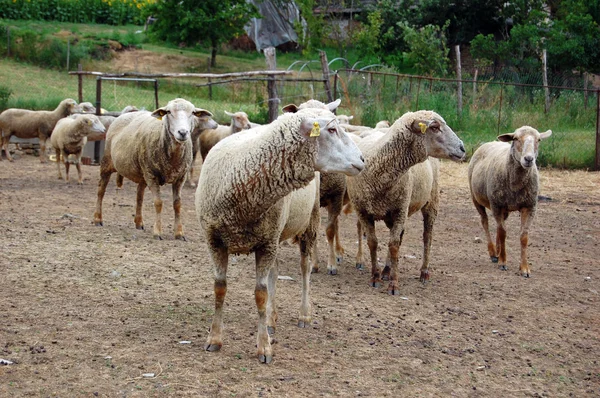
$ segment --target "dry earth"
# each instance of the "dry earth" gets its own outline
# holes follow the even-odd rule
[[[300,300],[299,259],[296,246],[282,247],[280,274],[295,280],[278,282],[279,319],[273,365],[260,365],[255,357],[256,312],[253,296],[254,282],[253,257],[240,256],[231,262],[226,302],[224,346],[220,352],[208,353],[203,348],[213,309],[211,262],[193,209],[193,189],[185,187],[183,202],[187,242],[173,240],[170,188],[164,189],[165,241],[153,241],[151,231],[137,231],[133,224],[135,186],[129,181],[117,196],[113,177],[105,199],[104,228],[91,225],[95,202],[98,167],[84,165],[84,186],[57,180],[54,163],[41,165],[35,156],[22,156],[14,162],[0,161],[0,357],[15,363],[0,367],[0,397],[103,396],[109,397],[184,396],[248,397],[313,396],[404,396],[517,397],[600,396],[600,219],[600,177],[599,173],[542,170],[542,194],[552,199],[542,202],[530,238],[531,279],[518,277],[518,214],[508,218],[509,272],[501,272],[489,260],[484,243],[476,243],[474,238],[483,236],[477,215],[469,199],[465,164],[443,163],[442,204],[435,228],[431,282],[423,286],[418,280],[421,254],[421,220],[417,214],[410,220],[402,247],[401,298],[386,295],[386,286],[376,289],[368,286],[369,273],[355,269],[353,257],[356,251],[355,214],[342,218],[342,238],[347,254],[337,276],[320,273],[312,276],[313,327],[303,330],[295,325]],[[146,225],[152,225],[155,217],[149,192],[145,202]],[[383,223],[377,226],[382,258],[387,237]],[[326,247],[323,233],[319,253],[325,259]]]

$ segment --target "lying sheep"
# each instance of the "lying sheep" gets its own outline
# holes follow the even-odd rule
[[[100,166],[100,177],[94,223],[98,226],[103,225],[102,214],[102,202],[111,174],[116,171],[119,176],[125,177],[138,184],[137,193],[135,224],[137,229],[143,229],[142,210],[144,191],[147,185],[154,196],[154,204],[156,212],[156,219],[152,233],[156,239],[161,239],[162,227],[161,221],[162,203],[160,187],[165,184],[172,184],[173,198],[173,205],[175,216],[174,224],[175,238],[185,240],[180,216],[181,208],[181,189],[191,165],[192,157],[191,133],[195,122],[194,116],[200,118],[213,116],[210,112],[196,107],[187,100],[178,98],[170,101],[167,105],[152,112],[141,111],[123,114],[114,121],[107,133],[105,150]]]
[[[196,193],[196,212],[206,236],[208,247],[215,265],[215,312],[205,349],[209,351],[217,351],[222,347],[223,307],[227,286],[226,274],[229,254],[256,254],[256,277],[255,298],[259,316],[257,339],[259,362],[270,363],[273,355],[268,329],[274,329],[276,320],[275,293],[277,274],[276,260],[280,241],[293,238],[298,241],[301,253],[302,287],[302,299],[298,326],[309,327],[311,319],[309,295],[310,274],[308,260],[319,224],[318,183],[314,171],[341,172],[352,175],[360,172],[364,167],[360,153],[347,135],[336,126],[334,115],[328,111],[311,109],[292,114],[283,114],[271,124],[233,135],[219,142],[208,155],[203,166]]]
[[[72,114],[81,111],[75,100],[69,98],[60,102],[60,103],[54,111],[35,111],[23,109],[11,108],[6,110],[0,114],[0,135],[2,139],[2,146],[9,161],[14,161],[8,150],[8,144],[12,135],[22,139],[39,138],[40,150],[40,159],[41,163],[46,163],[46,141],[50,136],[56,124],[59,120]],[[0,149],[0,160],[2,159]]]
[[[196,159],[200,145],[200,137],[205,131],[217,129],[218,123],[208,116],[203,118],[196,118],[194,129],[192,132],[192,163],[190,167],[188,180],[191,187],[196,187],[194,176],[194,167]]]
[[[58,175],[58,179],[62,179],[60,166],[61,158],[64,161],[66,170],[66,181],[69,182],[69,158],[71,154],[75,158],[74,162],[76,166],[78,174],[78,184],[82,186],[83,182],[81,167],[81,159],[83,148],[87,142],[87,137],[91,134],[99,134],[104,135],[105,128],[96,115],[80,115],[76,118],[63,118],[58,121],[51,136],[51,144],[55,150]]]
[[[519,211],[521,219],[520,241],[521,245],[520,273],[525,277],[530,277],[530,269],[527,259],[528,231],[534,219],[538,200],[539,178],[536,163],[539,141],[551,136],[552,130],[541,133],[529,126],[522,126],[513,133],[498,136],[499,142],[492,142],[484,144],[475,151],[469,164],[468,175],[471,197],[480,216],[482,225],[488,239],[488,250],[491,260],[495,263],[499,262],[499,268],[506,271],[506,249],[505,245],[506,233],[505,221],[511,211]],[[492,241],[489,229],[486,208],[490,209],[497,223],[496,246]]]
[[[221,140],[226,137],[246,129],[250,129],[250,124],[247,113],[240,111],[241,112],[232,113],[225,111],[226,115],[231,117],[231,124],[227,126],[220,125],[216,128],[212,130],[206,130],[200,137],[200,143],[199,148],[202,160],[204,160],[206,156],[213,146]]]
[[[331,275],[337,275],[337,264],[341,264],[344,253],[344,249],[341,244],[339,236],[339,215],[341,214],[346,188],[346,177],[341,173],[320,173],[320,207],[327,207],[328,219],[326,229],[326,233],[328,245],[327,272]],[[292,113],[297,112],[302,109],[321,109],[328,110],[332,112],[339,106],[341,100],[339,99],[331,103],[325,104],[316,100],[310,100],[298,106],[291,104],[284,107],[282,111]],[[318,255],[318,239],[314,245],[314,249],[312,255],[312,272],[316,274],[319,270]]]
[[[406,219],[420,209],[423,216],[424,229],[423,238],[424,248],[420,279],[424,282],[430,278],[428,268],[433,226],[438,211],[439,195],[438,179],[439,161],[427,157],[448,158],[459,161],[466,155],[463,143],[446,123],[442,117],[433,111],[418,111],[404,114],[391,127],[388,133],[376,132],[365,138],[353,137],[365,157],[366,167],[365,172],[353,177],[347,177],[347,189],[350,200],[358,216],[357,224],[359,245],[356,262],[359,269],[364,266],[362,255],[362,228],[365,227],[371,259],[371,286],[378,287],[384,278],[389,278],[388,292],[393,295],[398,293],[398,266],[399,250],[404,232]],[[375,223],[382,219],[390,230],[388,262],[382,273],[377,264],[377,238],[375,232]]]

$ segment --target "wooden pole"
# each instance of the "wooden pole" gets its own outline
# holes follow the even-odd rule
[[[99,116],[101,115],[101,108],[102,86],[102,78],[98,76],[96,87],[96,115]],[[100,145],[101,141],[94,141],[94,153],[93,164],[99,164],[100,160]]]
[[[334,76],[333,94],[333,98],[336,98],[337,96],[338,77],[338,73],[336,72]]]
[[[269,110],[268,115],[269,119],[269,123],[275,120],[278,116],[278,112],[279,100],[277,95],[277,91],[275,81],[275,77],[271,74],[267,83],[268,97],[268,106]],[[269,47],[264,49],[264,53],[268,70],[276,70],[276,49],[273,47]]]
[[[498,116],[497,131],[497,135],[500,135],[500,130],[501,116],[502,106],[503,94],[503,90],[504,84],[502,84],[501,87],[500,95],[499,108]]]
[[[456,44],[455,48],[456,58],[456,72],[458,81],[457,84],[457,108],[458,116],[462,114],[463,103],[462,94],[462,74],[461,61],[460,46]]]
[[[323,77],[325,89],[327,95],[328,103],[333,102],[333,98],[329,77],[329,69],[327,57],[326,53],[323,51],[319,51]]]
[[[66,66],[66,70],[69,71],[70,65],[70,39],[68,39],[67,44],[67,53]]]
[[[158,109],[159,107],[159,100],[158,93],[159,83],[157,79],[154,82],[154,87],[155,105],[155,109]]]
[[[78,101],[79,103],[83,102],[83,78],[82,74],[78,74]],[[78,71],[82,72],[82,65],[80,64],[78,64]]]
[[[211,79],[210,77],[206,80],[208,80],[208,89],[209,99],[211,100],[213,99],[212,94],[212,90]],[[211,59],[209,58],[207,58],[207,72],[210,73],[211,71]]]
[[[542,54],[543,82],[545,98],[545,113],[548,113],[550,108],[550,97],[548,85],[547,72],[547,52],[544,48]]]
[[[588,105],[588,91],[587,91],[589,80],[589,74],[586,72],[584,72],[584,80],[583,85],[584,93],[583,91],[584,99],[584,109],[587,109]]]
[[[477,83],[478,73],[478,69],[476,68],[475,70],[473,84],[473,102],[475,102],[477,97]]]

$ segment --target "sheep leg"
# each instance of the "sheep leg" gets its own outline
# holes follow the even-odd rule
[[[81,167],[81,152],[77,158],[76,168],[78,173],[78,185],[83,185],[83,179]]]
[[[184,234],[183,227],[181,219],[181,192],[185,178],[172,183],[172,188],[173,199],[174,219],[174,231],[175,239],[186,241]]]
[[[154,238],[158,240],[162,240],[161,231],[162,233],[162,221],[161,217],[162,213],[163,202],[161,198],[160,186],[154,183],[150,183],[148,186],[154,197],[154,205],[156,214],[156,218],[155,223],[153,227],[153,234]]]
[[[523,277],[530,277],[530,268],[527,259],[528,233],[530,227],[533,221],[535,214],[535,209],[525,208],[520,210],[521,220],[520,242],[521,246],[521,253],[520,272]]]
[[[46,155],[46,146],[47,136],[44,134],[39,134],[40,155],[40,161],[41,163],[45,163],[47,162]],[[65,158],[65,164],[67,163]]]
[[[302,328],[306,328],[310,327],[312,319],[312,310],[310,300],[310,273],[308,261],[308,255],[310,252],[308,243],[306,239],[301,239],[299,243],[300,248],[301,260],[300,260],[302,280],[302,291],[300,311],[298,322],[298,326]]]
[[[357,224],[358,244],[358,249],[356,257],[356,268],[362,270],[364,270],[363,252],[362,243],[362,225],[360,221],[361,220],[357,220]]]
[[[117,173],[116,182],[116,188],[117,192],[121,190],[123,185],[124,177],[120,174]]]
[[[481,221],[482,226],[487,238],[488,246],[488,251],[490,258],[493,263],[498,263],[498,258],[496,250],[496,247],[493,242],[489,230],[489,225],[487,213],[485,207],[481,205],[474,201],[474,204],[476,209],[480,215]]]
[[[498,262],[500,270],[506,271],[508,269],[506,265],[506,248],[505,244],[506,236],[506,229],[505,224],[506,214],[501,210],[493,210],[497,225],[496,248],[498,255]]]
[[[421,269],[420,277],[420,281],[424,283],[428,281],[430,277],[428,266],[429,262],[431,248],[433,233],[433,228],[435,221],[437,217],[437,212],[436,207],[433,206],[429,207],[425,207],[422,209],[423,219],[423,261]]]
[[[58,175],[57,173],[58,179],[63,179],[60,166],[61,158],[61,150],[58,148],[55,149],[56,155],[56,160]]]
[[[256,264],[256,276],[255,299],[259,317],[258,323],[257,342],[257,354],[259,362],[269,364],[272,360],[273,353],[267,328],[267,303],[269,299],[268,282],[270,272],[275,265],[278,243],[271,245],[266,245],[260,249],[256,250],[255,254]]]
[[[226,247],[222,246],[215,248],[211,245],[209,245],[212,259],[215,265],[214,270],[214,279],[215,310],[209,334],[204,349],[211,352],[218,351],[222,346],[223,314],[223,307],[227,289],[227,278],[228,252]]]
[[[134,221],[137,230],[143,230],[144,228],[142,213],[144,195],[147,184],[143,181],[138,184],[137,188],[136,199],[136,211]],[[121,175],[117,174],[117,179]]]
[[[311,259],[312,260],[312,264],[311,273],[317,273],[319,272],[318,255],[318,247],[317,240],[315,240],[313,247]]]
[[[327,266],[328,274],[333,275],[337,275],[337,264],[342,262],[342,257],[337,254],[335,250],[336,246],[334,244],[335,237],[338,235],[338,219],[339,211],[336,215],[331,205],[328,208],[328,222],[326,228],[326,233],[328,244],[328,249],[329,253],[327,262],[328,262]]]
[[[276,328],[277,317],[276,300],[276,284],[278,277],[278,260],[276,260],[275,264],[269,272],[268,285],[267,316],[267,330],[270,335],[274,335]]]
[[[65,182],[69,183],[69,172],[70,168],[69,155],[68,155],[64,152],[62,152],[62,156],[65,166]]]
[[[2,133],[5,134],[2,138],[2,146],[5,152],[7,160],[12,162],[13,160],[12,156],[10,154],[8,147],[11,135],[10,133]],[[0,156],[1,158],[1,154],[0,152]]]
[[[375,232],[375,228],[374,221],[370,220],[365,220],[364,225],[366,229],[367,241],[367,246],[369,247],[371,263],[371,275],[370,286],[377,288],[382,285],[381,272],[378,266],[377,259],[377,253],[378,241]]]
[[[103,226],[102,215],[102,206],[103,198],[105,194],[107,185],[110,179],[110,177],[113,171],[109,168],[101,165],[100,178],[98,184],[98,188],[96,208],[94,215],[94,224],[97,226]],[[103,165],[105,162],[103,159]]]

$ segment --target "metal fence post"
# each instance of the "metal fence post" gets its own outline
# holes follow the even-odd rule
[[[83,77],[81,73],[78,73],[78,101],[79,103],[83,102]],[[78,72],[81,72],[82,70],[82,65],[80,64],[78,64]]]
[[[101,108],[102,86],[102,77],[98,76],[96,84],[96,115],[101,116]],[[93,163],[99,164],[100,160],[100,149],[101,141],[94,141],[94,156]]]
[[[159,107],[159,103],[158,90],[159,86],[158,79],[155,79],[154,83],[155,99],[155,108],[158,109]]]

